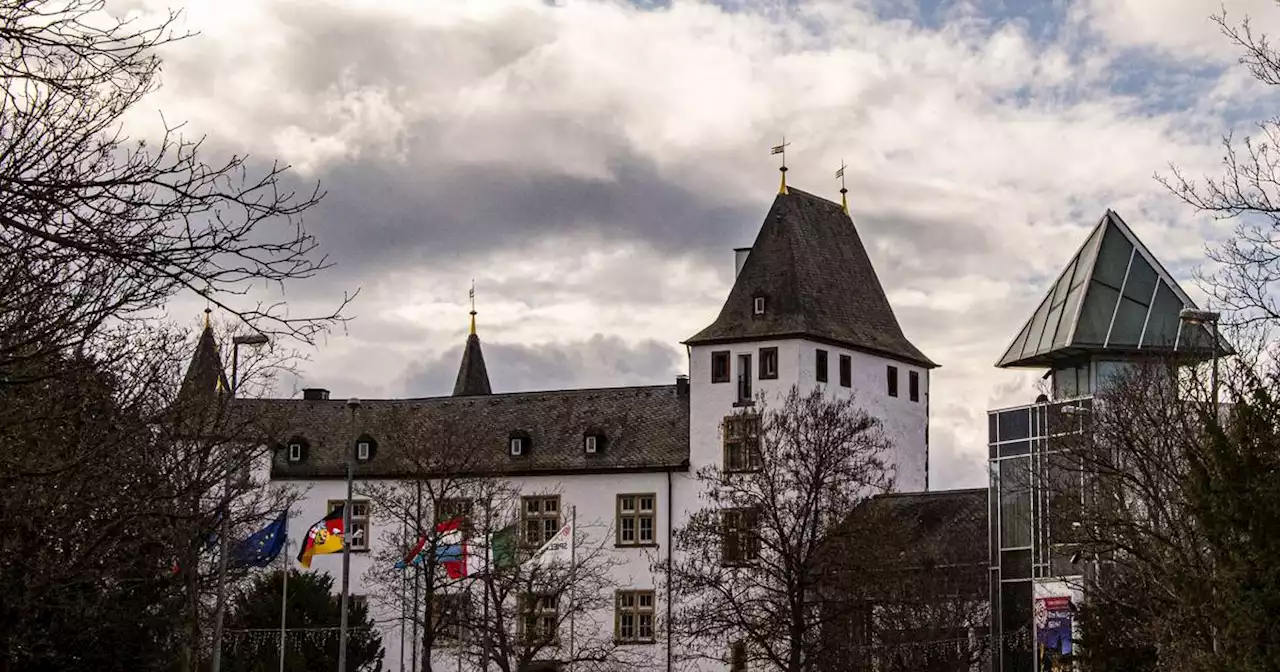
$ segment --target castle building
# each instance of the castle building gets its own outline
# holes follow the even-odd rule
[[[271,484],[292,486],[303,494],[288,523],[289,538],[295,541],[346,497],[346,453],[355,446],[350,593],[363,596],[379,626],[387,655],[383,669],[409,669],[416,656],[402,625],[405,602],[381,598],[370,578],[389,566],[388,558],[404,551],[401,514],[377,510],[369,490],[410,477],[446,479],[459,473],[499,478],[520,492],[519,534],[532,545],[549,539],[571,515],[588,543],[600,543],[615,561],[608,570],[619,599],[577,626],[578,638],[590,633],[635,644],[627,650],[660,669],[671,669],[674,652],[656,624],[670,618],[671,600],[655,568],[671,555],[673,530],[706,505],[694,473],[708,463],[749,470],[747,453],[723,431],[726,418],[797,387],[803,392],[819,388],[832,397],[856,396],[860,405],[881,420],[891,443],[898,491],[925,491],[930,483],[928,455],[930,371],[937,366],[904,336],[846,206],[783,185],[750,247],[735,250],[735,280],[716,321],[686,340],[689,373],[666,385],[526,392],[492,390],[473,312],[453,395],[427,398],[342,400],[321,389],[306,389],[300,399],[237,400],[249,412],[269,418],[281,443],[268,468]],[[342,554],[315,556],[311,567],[340,577]],[[438,663],[457,669],[445,648]],[[708,642],[707,646],[728,647],[729,642]],[[424,450],[435,457],[415,461]]]
[[[1117,213],[1107,210],[997,363],[997,367],[1044,369],[1051,393],[1029,404],[989,411],[989,487],[991,636],[994,643],[990,668],[995,672],[1036,672],[1065,669],[1080,628],[1072,621],[1073,606],[1088,598],[1079,590],[1090,563],[1082,560],[1071,542],[1069,517],[1050,505],[1070,505],[1061,492],[1050,492],[1045,483],[1059,482],[1052,457],[1085,429],[1097,395],[1113,380],[1138,362],[1175,357],[1180,363],[1192,364],[1212,358],[1215,350],[1214,336],[1205,325],[1182,320],[1181,311],[1197,307]],[[1217,355],[1231,354],[1229,346],[1218,342]]]

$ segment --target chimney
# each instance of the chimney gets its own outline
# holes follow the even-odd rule
[[[330,391],[323,388],[303,388],[303,400],[329,400],[330,396]]]
[[[685,375],[678,375],[676,379],[676,392],[678,398],[687,398],[689,394],[689,378]]]
[[[743,267],[752,248],[748,247],[744,247],[742,248],[735,248],[735,278],[740,274]]]

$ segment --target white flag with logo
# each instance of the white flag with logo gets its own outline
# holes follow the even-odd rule
[[[526,569],[558,563],[570,564],[572,558],[573,528],[572,523],[566,523],[554,536],[540,547],[522,566]]]

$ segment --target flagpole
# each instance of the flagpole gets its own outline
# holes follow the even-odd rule
[[[338,672],[347,672],[347,647],[350,559],[350,543],[352,538],[351,521],[353,466],[353,461],[355,446],[355,414],[360,405],[360,399],[352,398],[348,400],[347,405],[351,412],[350,440],[346,444],[346,494],[343,512],[342,555],[343,553],[341,599],[340,632],[338,663]]]
[[[570,542],[570,551],[571,559],[569,592],[570,604],[570,657],[569,668],[573,669],[576,656],[575,647],[576,604],[574,602],[574,592],[576,581],[576,505],[571,505]]]
[[[285,672],[287,609],[289,564],[288,559],[288,542],[286,537],[281,555],[283,568],[282,573],[282,601],[280,627],[279,666],[280,672]],[[286,510],[285,519],[285,530],[288,530],[288,514]]]

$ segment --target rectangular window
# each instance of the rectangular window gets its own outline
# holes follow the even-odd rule
[[[843,387],[851,387],[851,380],[852,368],[851,355],[839,355],[839,384]]]
[[[622,494],[617,496],[616,544],[620,546],[646,546],[654,544],[655,508],[656,496],[652,493],[646,494]]]
[[[370,443],[365,441],[361,441],[357,443],[357,460],[368,460],[370,456]]]
[[[758,415],[737,414],[728,416],[724,420],[724,471],[729,472],[749,472],[758,471],[762,465],[760,450],[760,419]]]
[[[523,530],[523,539],[526,544],[535,547],[540,546],[553,538],[559,529],[560,498],[558,495],[546,496],[522,496],[521,519],[521,526]]]
[[[521,618],[518,623],[520,639],[525,642],[555,642],[558,629],[558,595],[550,594],[526,594],[521,596],[520,603]]]
[[[889,365],[886,369],[887,375],[887,385],[888,395],[891,397],[899,397],[898,386],[898,367]]]
[[[752,401],[752,356],[749,354],[743,354],[738,357],[739,361],[738,374],[738,403],[744,403]]]
[[[351,529],[344,539],[353,551],[365,551],[369,549],[370,522],[370,505],[369,500],[352,500],[352,508],[350,514]],[[342,506],[346,500],[328,500],[328,511],[332,512]]]
[[[620,643],[652,643],[654,639],[654,592],[650,590],[629,590],[627,591],[617,591],[615,607],[615,640]]]
[[[747,649],[745,641],[739,640],[730,644],[729,659],[729,672],[747,672]]]
[[[778,375],[778,349],[775,347],[768,347],[759,349],[759,378],[763,380],[773,379],[777,379]]]
[[[465,593],[450,593],[434,592],[429,595],[431,610],[431,625],[432,631],[437,640],[457,642],[463,638],[470,613],[470,604]]]
[[[288,458],[290,462],[297,462],[301,460],[302,454],[302,447],[300,443],[291,443],[289,446],[289,453]]]
[[[908,371],[909,395],[909,399],[914,402],[918,402],[920,397],[920,384],[919,373],[914,371]]]
[[[441,523],[459,518],[463,519],[463,526],[464,535],[469,533],[470,525],[469,519],[472,513],[473,501],[468,498],[444,498],[437,501],[436,514],[436,523]]]
[[[711,353],[712,360],[711,365],[711,383],[725,383],[730,381],[730,360],[728,351],[717,351]]]
[[[824,383],[828,381],[828,354],[826,350],[821,349],[817,349],[815,360],[815,373],[817,382],[822,382]]]
[[[738,566],[753,563],[758,557],[759,550],[758,527],[758,514],[755,509],[745,508],[723,509],[721,520],[722,548],[722,566]]]

